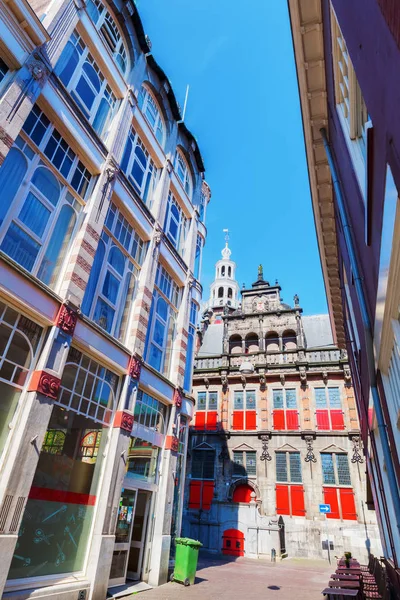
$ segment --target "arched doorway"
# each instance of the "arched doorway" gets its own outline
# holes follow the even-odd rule
[[[224,531],[222,538],[223,543],[222,546],[222,552],[224,555],[239,556],[244,556],[244,534],[240,531],[236,529],[229,529]]]

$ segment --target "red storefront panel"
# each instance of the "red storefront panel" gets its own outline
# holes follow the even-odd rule
[[[344,419],[342,410],[331,410],[330,413],[331,418],[332,430],[342,430],[345,428],[344,423]]]
[[[292,485],[290,488],[291,502],[291,508],[293,516],[305,516],[304,488],[301,486]]]
[[[339,491],[342,513],[343,520],[357,520],[357,515],[355,505],[354,497],[354,493],[352,489],[346,488],[340,488]]]
[[[316,410],[316,412],[317,426],[319,430],[330,430],[329,413],[327,409],[322,409],[324,410],[318,409],[320,410]]]
[[[203,430],[205,429],[205,425],[206,413],[201,411],[197,411],[196,413],[195,430]]]
[[[246,411],[245,416],[246,430],[256,430],[256,411]]]
[[[284,410],[274,410],[273,413],[273,425],[275,430],[284,430],[285,428],[285,421]]]
[[[331,512],[327,514],[327,518],[334,519],[340,519],[339,507],[338,503],[337,490],[336,488],[323,488],[324,498],[324,503],[329,504],[331,508]]]
[[[201,506],[201,486],[202,482],[200,481],[191,481],[190,483],[189,494],[189,508],[195,509],[199,509]]]
[[[299,427],[298,412],[297,410],[287,410],[286,413],[286,429],[291,430],[298,430]]]
[[[281,514],[290,515],[289,496],[289,485],[282,485],[276,484],[276,510],[277,514]]]
[[[216,411],[211,411],[207,413],[206,424],[206,430],[213,431],[217,430],[217,426],[218,412]]]
[[[235,430],[243,430],[244,428],[244,411],[235,411],[233,412],[233,416],[232,429]]]

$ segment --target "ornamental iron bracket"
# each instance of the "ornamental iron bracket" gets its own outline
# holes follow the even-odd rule
[[[262,451],[260,455],[260,460],[263,461],[271,461],[272,459],[271,455],[269,454],[268,445],[270,438],[271,440],[271,435],[272,434],[269,433],[265,434],[261,434],[259,437],[262,443]]]
[[[350,461],[354,464],[359,463],[357,464],[361,464],[365,461],[364,460],[361,453],[362,449],[362,443],[361,439],[359,435],[350,435],[349,437],[353,444],[353,455]]]
[[[302,437],[306,443],[306,451],[305,462],[315,463],[318,461],[317,460],[314,453],[313,446],[313,442],[316,438],[316,434],[314,433],[310,433],[312,434],[303,434]]]

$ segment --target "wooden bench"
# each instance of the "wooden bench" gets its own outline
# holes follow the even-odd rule
[[[362,600],[360,590],[353,589],[335,588],[325,588],[322,592],[327,598],[329,600],[345,600],[351,597],[356,598],[356,600]]]
[[[330,588],[335,587],[349,589],[360,589],[360,582],[358,581],[354,581],[346,580],[348,581],[338,580],[330,580],[328,584]]]
[[[331,574],[331,579],[334,579],[346,581],[346,580],[351,581],[360,581],[360,577],[358,575],[334,573],[335,574]]]

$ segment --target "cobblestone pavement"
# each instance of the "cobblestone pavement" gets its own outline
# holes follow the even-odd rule
[[[193,586],[188,587],[175,583],[169,583],[149,591],[143,592],[141,600],[268,600],[322,600],[321,590],[327,587],[329,576],[335,569],[334,565],[330,566],[326,561],[315,561],[299,559],[288,559],[277,563],[241,558],[231,561],[220,559],[202,557],[199,562],[196,581]]]

